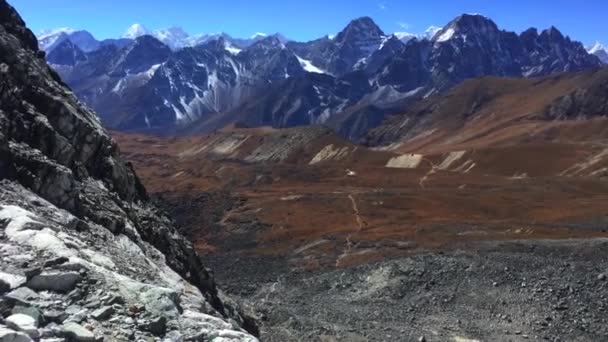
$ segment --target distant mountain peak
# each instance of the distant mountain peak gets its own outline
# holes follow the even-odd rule
[[[435,28],[431,32],[435,32],[432,39],[435,42],[440,43],[448,41],[456,37],[465,37],[474,34],[485,34],[483,35],[494,34],[500,31],[495,22],[489,18],[480,14],[462,14],[454,19],[441,29]]]
[[[594,45],[590,48],[588,50],[589,53],[593,54],[601,50],[607,51],[606,47],[601,43],[602,42],[596,41]]]
[[[367,17],[361,17],[353,20],[336,36],[334,40],[338,41],[342,41],[366,39],[373,38],[378,39],[386,35],[373,20],[372,18],[365,16]]]
[[[253,39],[266,37],[269,36],[265,33],[257,32],[251,36],[250,39]]]
[[[425,30],[424,33],[417,34],[413,33],[405,32],[395,32],[393,35],[398,38],[401,42],[406,43],[414,39],[426,39],[431,40],[436,34],[438,32],[442,30],[442,27],[435,26],[431,26]]]
[[[145,28],[145,27],[138,23],[135,23],[130,27],[126,30],[122,37],[123,38],[131,39],[135,39],[142,36],[150,34],[150,31]]]
[[[596,41],[596,43],[587,50],[589,54],[592,54],[598,57],[603,64],[608,64],[608,50],[603,44],[598,41]]]
[[[49,29],[45,29],[41,30],[37,36],[38,39],[41,40],[46,38],[50,36],[57,35],[63,33],[68,34],[76,32],[78,30],[71,28],[67,27],[63,27],[61,28]]]

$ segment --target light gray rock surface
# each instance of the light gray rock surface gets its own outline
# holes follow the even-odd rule
[[[14,330],[26,330],[30,335],[50,340],[73,339],[80,341],[173,339],[179,334],[185,340],[226,341],[256,341],[257,326],[236,304],[222,294],[190,243],[176,231],[171,221],[152,204],[131,167],[121,158],[116,144],[102,128],[96,115],[80,103],[45,62],[43,53],[38,50],[36,39],[13,8],[4,0],[0,0],[0,273],[1,285],[0,309],[2,341],[27,341],[28,337]],[[32,307],[44,314],[38,322],[33,312],[18,311],[17,307]]]

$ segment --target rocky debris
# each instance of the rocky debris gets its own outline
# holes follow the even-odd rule
[[[94,334],[90,331],[84,327],[76,323],[71,322],[63,325],[62,330],[66,337],[70,338],[76,341],[83,342],[95,342],[96,338]]]
[[[237,305],[218,290],[214,280],[189,242],[177,232],[171,221],[149,201],[148,196],[129,164],[122,159],[115,143],[103,129],[94,113],[85,108],[47,65],[37,47],[34,35],[26,28],[16,12],[5,0],[0,0],[0,132],[0,277],[3,294],[0,300],[0,313],[9,335],[22,338],[7,330],[25,329],[32,336],[50,340],[65,339],[88,341],[99,339],[142,340],[163,339],[166,332],[176,330],[185,339],[211,340],[217,336],[225,336],[224,341],[256,341],[257,325]]]
[[[597,280],[598,273],[603,272],[608,261],[608,239],[587,240],[466,243],[456,250],[420,251],[417,255],[347,268],[295,272],[291,269],[278,269],[262,258],[252,258],[242,264],[234,264],[234,255],[223,260],[216,259],[212,265],[219,280],[225,282],[231,296],[240,296],[255,305],[262,328],[261,340],[273,342],[317,341],[319,336],[327,336],[327,341],[418,341],[422,335],[429,342],[460,341],[573,341],[589,342],[603,341],[608,334],[608,302],[608,282]],[[242,293],[241,289],[252,281],[250,274],[258,273],[257,286],[253,293]],[[246,269],[250,272],[240,277],[233,276]],[[224,271],[222,264],[231,269]]]
[[[28,315],[18,313],[10,316],[6,318],[6,324],[8,327],[17,331],[23,332],[29,335],[30,337],[35,338],[39,337],[38,326],[37,322],[35,319]]]

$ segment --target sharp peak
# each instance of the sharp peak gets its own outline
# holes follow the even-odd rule
[[[385,34],[370,16],[364,16],[352,20],[348,23],[346,27],[336,35],[335,39],[341,40],[342,39],[354,32],[364,31],[369,34],[370,33],[376,34],[381,36],[385,36]]]
[[[375,21],[369,16],[360,16],[362,17],[354,18],[354,19],[349,22],[351,23],[374,23],[375,25]]]
[[[371,17],[367,16],[363,16],[354,19],[349,22],[345,28],[345,30],[349,28],[350,27],[367,26],[371,26],[380,30],[379,26],[377,24]]]
[[[452,26],[450,27],[457,26],[463,24],[471,24],[488,23],[492,25],[497,27],[496,23],[490,18],[481,14],[476,13],[470,14],[472,13],[463,13],[452,20],[447,26]]]
[[[550,26],[550,27],[542,31],[541,35],[557,36],[559,38],[560,38],[564,39],[565,37],[561,31],[556,27],[553,25]]]

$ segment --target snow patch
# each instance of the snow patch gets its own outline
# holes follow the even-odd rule
[[[443,32],[437,39],[436,41],[439,42],[444,42],[449,40],[454,36],[455,32],[456,31],[452,28],[449,28]]]
[[[304,70],[308,72],[314,73],[327,74],[327,72],[313,65],[311,61],[304,59],[296,55],[297,58]]]

